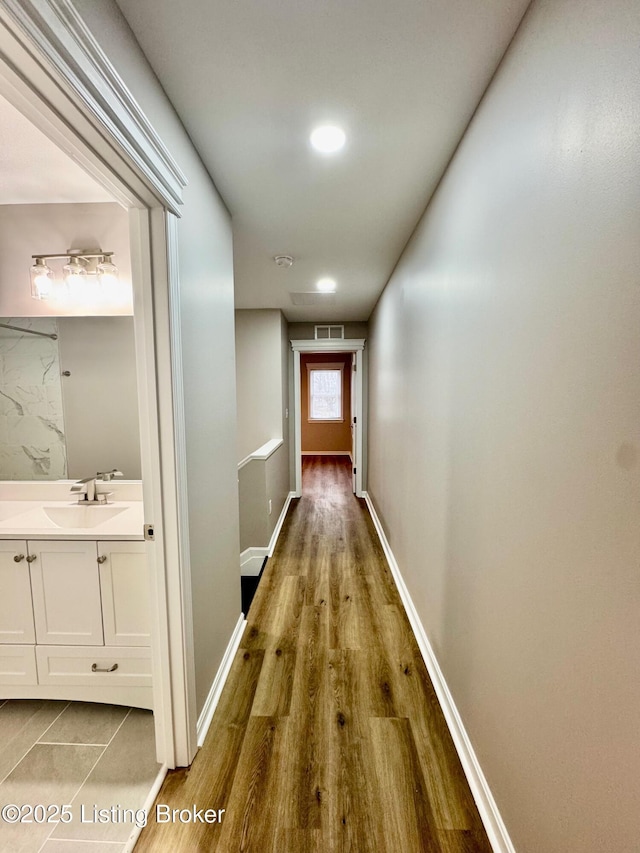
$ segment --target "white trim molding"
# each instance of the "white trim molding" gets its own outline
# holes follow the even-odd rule
[[[265,557],[272,557],[278,543],[278,539],[291,502],[291,498],[295,498],[295,492],[289,492],[283,506],[267,546],[252,548],[246,548],[240,555],[240,574],[246,577],[257,578],[260,573]]]
[[[351,457],[351,451],[347,450],[335,450],[325,451],[327,450],[319,451],[306,451],[301,451],[302,456],[344,456]]]
[[[363,430],[365,426],[363,416],[364,412],[363,401],[364,396],[363,379],[363,353],[366,339],[337,339],[333,340],[291,340],[291,347],[293,351],[293,367],[294,401],[293,405],[294,421],[294,461],[295,483],[294,497],[302,497],[302,423],[301,400],[301,353],[355,353],[355,364],[352,368],[355,372],[355,414],[356,418],[355,447],[355,493],[357,497],[363,497]]]
[[[259,576],[265,558],[273,555],[280,533],[290,505],[291,501],[295,496],[295,492],[290,492],[287,496],[277,522],[275,526],[268,546],[256,547],[250,547],[241,552],[240,558],[241,570],[241,576],[248,576],[255,577]]]
[[[182,190],[187,184],[186,178],[70,0],[4,0],[3,7],[5,12],[27,37],[54,70],[56,78],[64,80],[82,104],[87,113],[93,117],[95,126],[108,134],[165,206],[179,217],[179,208],[182,203]]]
[[[267,556],[272,557],[285,519],[290,505],[291,501],[295,496],[295,492],[289,492],[286,499],[275,527],[272,534],[268,548]]]
[[[268,557],[269,548],[265,546],[263,547],[250,547],[241,552],[240,557],[240,564],[241,576],[246,577],[259,577],[265,558]]]
[[[255,451],[247,456],[238,463],[238,471],[252,460],[266,461],[284,442],[283,438],[276,439],[271,439]]]
[[[309,353],[332,352],[351,352],[362,351],[365,346],[365,339],[347,339],[315,340],[291,340],[291,347],[294,352]]]
[[[368,491],[363,494],[386,558],[438,699],[489,840],[495,853],[516,853],[508,833],[463,723],[427,635],[405,583]]]
[[[197,744],[200,748],[204,742],[223,689],[229,674],[235,655],[240,645],[243,633],[247,623],[242,613],[239,618],[209,692],[197,722]]]
[[[156,798],[161,788],[168,771],[167,765],[163,764],[160,768],[152,786],[145,800],[142,810],[145,815],[151,815]],[[135,825],[133,828],[124,848],[123,853],[132,853],[144,827]]]

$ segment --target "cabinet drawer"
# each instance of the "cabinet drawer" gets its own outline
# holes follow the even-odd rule
[[[150,687],[152,682],[150,648],[58,646],[36,646],[38,678],[40,684],[115,686],[135,686]],[[94,663],[100,671],[117,665],[113,672],[93,671]]]
[[[36,657],[33,645],[14,645],[2,644],[0,648],[0,684],[11,685],[37,685]]]

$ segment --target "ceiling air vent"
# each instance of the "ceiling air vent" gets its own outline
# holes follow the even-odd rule
[[[327,340],[344,339],[344,326],[340,325],[315,325],[315,340]]]
[[[290,297],[293,305],[300,306],[326,306],[335,303],[335,293],[326,293],[311,291],[313,292],[290,292]]]

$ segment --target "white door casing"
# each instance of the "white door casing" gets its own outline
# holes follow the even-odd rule
[[[171,298],[177,293],[176,232],[172,224],[179,213],[185,178],[69,0],[5,0],[0,7],[0,92],[48,137],[77,161],[130,212],[134,308],[145,520],[154,526],[155,539],[145,544],[150,573],[154,706],[158,760],[167,767],[188,765],[196,750],[188,536],[177,520],[185,518],[184,455],[175,436],[181,413],[173,404],[176,388],[180,393],[182,376],[174,374],[179,333],[171,318]]]
[[[353,466],[356,472],[354,476],[354,489],[356,496],[363,497],[362,478],[362,461],[363,391],[363,352],[365,344],[365,339],[339,339],[334,340],[291,340],[294,360],[293,364],[294,380],[294,402],[293,406],[294,420],[295,497],[302,497],[302,459],[301,436],[301,353],[353,353],[355,357],[355,372],[351,371],[354,382],[352,386],[352,405],[355,415],[357,428],[355,433]]]

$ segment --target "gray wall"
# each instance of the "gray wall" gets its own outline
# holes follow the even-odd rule
[[[237,473],[235,460],[236,434],[232,243],[230,217],[179,120],[121,14],[114,0],[75,0],[76,7],[188,179],[178,225],[186,427],[197,707],[201,710],[241,611],[238,557],[239,550]]]
[[[518,853],[633,853],[640,837],[639,639],[640,491],[640,135],[640,18],[636,1],[535,1],[376,309],[371,323],[369,488],[383,516],[392,547]]]
[[[283,394],[281,370],[281,329],[282,315],[279,310],[236,310],[235,315],[236,343],[236,372],[238,435],[238,462],[272,439],[282,437],[283,407]]]
[[[288,372],[288,354],[290,350],[286,322],[280,310],[237,310],[235,314],[236,336],[236,370],[238,429],[238,461],[242,460],[272,439],[283,438],[283,445],[266,460],[252,460],[239,469],[240,552],[250,547],[267,547],[289,491],[289,440],[287,419],[289,403]],[[271,514],[268,508],[271,500]]]

